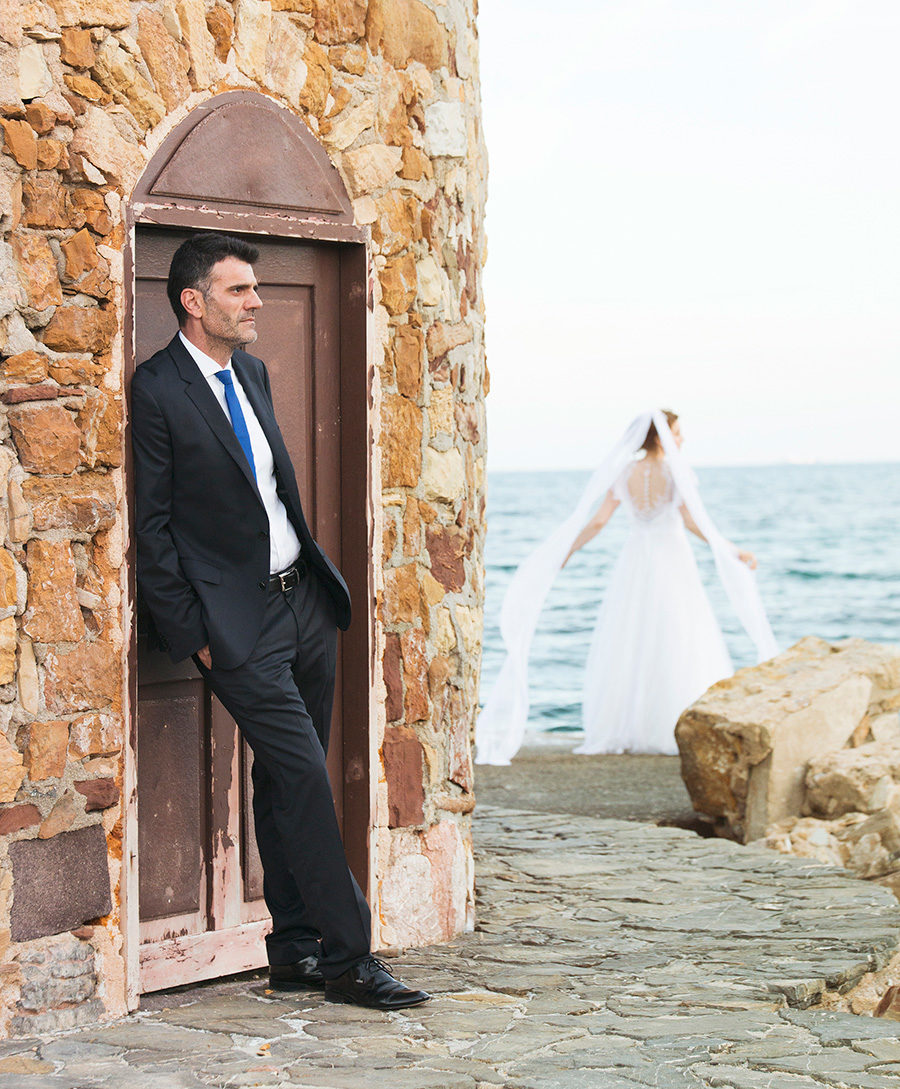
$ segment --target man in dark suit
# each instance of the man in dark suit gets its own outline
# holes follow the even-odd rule
[[[313,539],[305,521],[295,475],[276,421],[265,364],[240,349],[256,340],[255,316],[261,304],[253,269],[259,251],[241,239],[210,232],[188,238],[173,256],[166,289],[180,328],[170,343],[138,368],[133,379],[131,420],[134,461],[138,585],[165,648],[176,662],[192,655],[203,677],[237,723],[253,752],[254,816],[264,875],[264,895],[274,923],[267,942],[271,984],[280,990],[323,986],[327,999],[395,1010],[427,1000],[426,992],[407,988],[370,954],[370,912],[346,863],[325,763],[334,689],[337,630],[350,624],[350,599],[344,579]]]

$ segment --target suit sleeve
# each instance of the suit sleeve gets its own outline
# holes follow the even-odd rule
[[[145,382],[139,381],[140,367],[132,383],[132,440],[134,459],[136,539],[137,545],[137,575],[140,591],[165,646],[174,661],[180,661],[206,646],[209,640],[198,596],[182,572],[170,527],[172,500],[174,458],[169,430],[163,413]]]

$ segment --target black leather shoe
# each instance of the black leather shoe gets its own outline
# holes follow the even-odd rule
[[[285,965],[269,965],[269,982],[270,988],[275,990],[290,991],[311,989],[323,989],[325,981],[318,967],[317,957],[309,956],[299,961]]]
[[[373,956],[365,958],[337,978],[325,980],[325,998],[333,1002],[350,1003],[382,1010],[396,1010],[420,1004],[430,999],[431,995],[424,991],[411,989],[396,979],[386,965]]]

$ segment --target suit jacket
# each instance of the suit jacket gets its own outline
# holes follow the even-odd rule
[[[169,344],[136,369],[131,388],[131,423],[134,464],[138,586],[165,648],[176,662],[209,645],[214,664],[229,670],[246,661],[259,637],[266,603],[270,556],[268,519],[253,473],[231,425],[196,364],[176,334]],[[313,540],[304,516],[294,471],[275,417],[267,371],[261,360],[241,351],[233,352],[232,364],[270,445],[274,461],[278,494],[301,541],[303,558],[324,583],[334,603],[338,625],[344,630],[350,623],[350,592],[336,567]]]

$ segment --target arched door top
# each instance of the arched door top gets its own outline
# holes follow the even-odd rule
[[[341,178],[326,152],[301,119],[260,93],[239,91],[217,95],[195,108],[170,134],[157,151],[139,181],[132,198],[142,220],[179,225],[187,213],[197,225],[198,217],[235,229],[293,234],[297,233],[356,240],[361,234],[354,226],[353,208]],[[317,225],[320,230],[296,230],[300,224]]]

